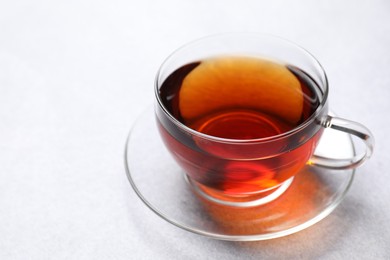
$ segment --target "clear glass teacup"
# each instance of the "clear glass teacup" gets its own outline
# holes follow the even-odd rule
[[[304,49],[286,40],[269,35],[239,33],[212,36],[190,43],[179,49],[166,59],[159,70],[155,84],[155,111],[158,127],[163,141],[174,158],[184,171],[187,180],[199,195],[220,204],[242,207],[260,205],[273,200],[283,193],[290,185],[295,175],[307,165],[336,169],[348,169],[358,167],[372,155],[374,141],[372,135],[366,127],[358,123],[329,115],[328,104],[328,83],[326,75],[322,67],[316,59]],[[325,128],[330,128],[351,134],[362,140],[366,148],[363,152],[346,159],[334,159],[316,155],[315,150]]]

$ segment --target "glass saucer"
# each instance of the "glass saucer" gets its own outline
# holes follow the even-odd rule
[[[217,204],[197,196],[191,189],[184,177],[184,173],[175,162],[161,141],[155,121],[153,107],[149,107],[138,119],[130,133],[127,141],[125,153],[125,164],[129,181],[139,198],[155,213],[163,219],[180,228],[201,235],[216,239],[235,241],[253,241],[270,239],[285,236],[302,230],[318,222],[327,216],[337,207],[344,197],[352,183],[355,170],[332,170],[308,166],[296,175],[289,188],[279,197],[273,201],[256,207],[240,208]],[[354,152],[354,146],[350,135],[329,129],[326,129],[315,154],[336,158],[349,158]]]

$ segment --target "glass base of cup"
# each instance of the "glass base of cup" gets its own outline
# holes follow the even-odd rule
[[[202,198],[215,203],[226,206],[239,207],[241,208],[252,207],[263,205],[275,200],[283,194],[290,186],[294,178],[292,177],[276,187],[259,192],[258,193],[239,196],[233,196],[227,195],[217,191],[213,190],[202,185],[193,180],[186,174],[184,174],[185,181],[190,185],[195,194]]]

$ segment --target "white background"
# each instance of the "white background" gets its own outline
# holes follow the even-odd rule
[[[297,1],[224,0],[108,1],[52,1],[0,0],[0,259],[279,259],[299,258],[306,259],[390,259],[390,159],[389,155],[390,139],[390,2],[385,0],[347,1]],[[210,34],[231,31],[248,31],[272,33],[289,39],[303,46],[317,57],[327,72],[330,83],[330,107],[340,116],[361,122],[372,130],[377,141],[373,158],[358,170],[353,186],[340,206],[328,217],[319,223],[299,233],[283,238],[262,242],[238,243],[217,241],[188,233],[166,223],[144,206],[132,190],[126,178],[123,159],[125,141],[129,130],[137,116],[152,102],[154,77],[159,66],[167,55],[186,42]]]

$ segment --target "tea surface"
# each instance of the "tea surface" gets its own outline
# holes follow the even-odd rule
[[[319,102],[317,97],[316,88],[308,76],[298,69],[268,60],[250,57],[218,57],[186,65],[178,69],[167,78],[160,89],[160,96],[168,110],[180,121],[189,127],[200,132],[213,136],[232,139],[253,139],[273,136],[291,130],[308,118],[317,107]]]

